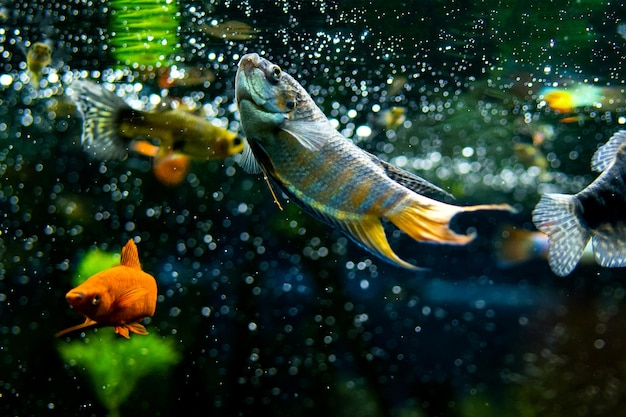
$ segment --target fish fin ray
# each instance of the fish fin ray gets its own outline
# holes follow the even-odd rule
[[[454,199],[454,197],[449,193],[441,188],[418,176],[405,170],[396,167],[384,161],[372,154],[366,152],[374,162],[383,168],[387,176],[394,181],[419,194],[426,195],[430,197],[436,197]]]
[[[125,325],[128,329],[131,332],[136,334],[145,335],[149,333],[143,325],[138,322],[133,322],[135,323],[128,323]]]
[[[613,163],[618,152],[626,140],[626,130],[621,130],[616,133],[603,145],[597,149],[592,158],[591,169],[597,172],[601,172],[605,170]]]
[[[280,128],[298,141],[300,145],[310,151],[318,151],[333,137],[340,134],[334,129],[330,123],[313,123],[307,120],[300,121],[286,120],[281,124]]]
[[[593,236],[592,241],[594,256],[597,263],[603,267],[613,268],[626,266],[626,238],[624,235],[623,231],[618,232],[614,230],[607,232],[601,232]]]
[[[386,216],[394,225],[407,234],[414,240],[446,244],[465,244],[473,240],[474,236],[458,234],[449,228],[449,223],[456,214],[466,212],[489,210],[498,210],[515,211],[508,204],[491,204],[468,206],[458,206],[441,202],[415,193],[409,201],[390,212]]]
[[[533,222],[538,229],[549,236],[549,252],[548,259],[551,269],[556,275],[565,276],[571,273],[578,263],[583,253],[585,247],[590,237],[590,233],[581,223],[577,213],[576,196],[561,194],[544,194],[533,211],[532,216]]]
[[[102,160],[113,159],[122,160],[128,155],[128,141],[117,134],[116,125],[116,119],[121,110],[132,109],[120,97],[105,89],[101,85],[85,80],[74,80],[70,86],[71,96],[83,118],[83,130],[81,138],[81,143],[84,150],[91,156]]]
[[[122,251],[120,264],[125,266],[140,270],[142,269],[140,263],[138,255],[138,250],[135,243],[131,238],[123,248]]]
[[[119,326],[115,326],[114,329],[115,333],[127,339],[130,339],[129,329],[126,325],[123,325]]]
[[[236,160],[239,164],[247,173],[254,174],[258,174],[264,172],[261,166],[257,160],[254,154],[251,146],[248,140],[244,138],[244,146],[243,150],[241,154],[235,156]]]
[[[85,322],[79,324],[65,329],[60,331],[55,334],[55,337],[60,337],[68,333],[78,330],[97,325],[98,323],[92,319],[86,318]]]
[[[403,260],[392,250],[387,239],[383,225],[378,218],[369,218],[365,220],[354,221],[336,222],[338,227],[357,243],[366,249],[376,254],[389,262],[410,270],[416,270],[420,268]]]

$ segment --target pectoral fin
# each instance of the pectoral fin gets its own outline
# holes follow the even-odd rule
[[[306,120],[307,121],[297,121],[285,120],[280,127],[283,131],[287,133],[297,140],[299,144],[310,151],[317,151],[333,137],[340,134],[334,129],[330,123],[317,123]]]

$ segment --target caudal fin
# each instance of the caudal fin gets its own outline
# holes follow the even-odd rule
[[[117,159],[124,159],[128,152],[128,141],[117,133],[116,120],[121,110],[132,109],[120,97],[105,89],[101,85],[85,80],[74,80],[70,86],[71,96],[83,118],[83,132],[81,138],[81,143],[85,151],[93,157],[104,160]]]
[[[566,276],[576,267],[583,253],[585,247],[590,237],[590,232],[581,222],[576,211],[576,197],[572,195],[556,194],[544,194],[532,212],[533,222],[538,229],[549,236],[549,252],[548,261],[553,272],[560,276]]]
[[[488,210],[507,211],[515,211],[512,207],[506,204],[497,204],[466,206],[458,206],[437,201],[421,195],[417,195],[412,198],[409,203],[400,207],[387,215],[388,219],[400,229],[417,241],[452,244],[464,244],[473,240],[474,236],[457,234],[449,228],[449,223],[457,213]]]
[[[608,229],[610,230],[603,230],[593,237],[592,241],[594,256],[597,263],[604,267],[614,268],[615,267],[626,267],[626,237],[624,234],[624,230]]]

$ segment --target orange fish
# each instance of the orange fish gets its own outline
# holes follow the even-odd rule
[[[139,323],[143,318],[152,316],[156,310],[157,287],[155,278],[141,269],[137,248],[132,238],[122,249],[121,261],[119,265],[100,272],[92,276],[80,285],[68,292],[66,298],[73,308],[86,317],[85,322],[58,332],[55,336],[58,337],[70,332],[94,325],[115,327],[115,332],[128,339],[130,338],[129,332],[140,334],[147,334],[145,327]]]
[[[130,149],[143,155],[153,157],[153,173],[158,180],[165,185],[170,186],[175,186],[181,183],[186,177],[190,169],[190,157],[182,153],[168,149],[164,147],[154,145],[146,141],[140,140],[131,142]]]

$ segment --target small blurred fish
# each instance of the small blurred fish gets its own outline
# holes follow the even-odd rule
[[[32,76],[35,85],[39,85],[42,75],[43,69],[50,65],[52,61],[52,46],[45,42],[35,42],[28,50],[26,54],[27,64],[28,69]]]
[[[230,20],[222,23],[215,23],[209,25],[205,24],[201,26],[201,30],[212,37],[231,40],[249,40],[257,38],[259,32],[246,23],[234,20]]]
[[[509,268],[536,259],[547,260],[549,255],[549,237],[544,233],[539,231],[535,231],[518,228],[509,225],[503,227],[499,236],[494,242],[495,252],[498,266],[502,268]],[[595,262],[591,244],[587,244],[584,250],[580,262],[584,264]]]
[[[530,143],[517,143],[513,145],[513,149],[516,156],[522,164],[527,167],[534,166],[539,167],[543,172],[547,169],[549,164],[547,159],[541,150],[536,146]]]
[[[596,151],[592,159],[592,170],[602,173],[591,184],[575,195],[553,194],[544,194],[533,212],[533,221],[537,228],[548,235],[550,244],[549,263],[554,273],[560,276],[566,276],[575,268],[589,239],[591,238],[596,262],[604,267],[622,267],[626,265],[626,129],[618,132]]]
[[[151,139],[158,141],[158,151],[155,158],[156,162],[164,160],[173,153],[198,160],[207,160],[222,159],[243,151],[244,141],[238,134],[214,125],[204,118],[176,109],[147,112],[133,109],[121,98],[92,81],[76,80],[71,85],[71,95],[84,119],[81,141],[83,147],[90,155],[100,159],[124,159],[130,150],[150,156],[154,156],[154,149],[141,142]]]
[[[387,240],[382,220],[386,218],[416,241],[461,244],[471,241],[473,236],[455,234],[449,227],[449,222],[457,213],[481,210],[511,210],[510,206],[501,204],[460,207],[434,200],[421,194],[449,196],[447,192],[417,176],[393,166],[362,150],[335,130],[333,126],[306,91],[297,81],[274,64],[256,54],[247,54],[240,59],[235,82],[236,98],[239,108],[242,126],[249,145],[244,152],[246,159],[241,163],[249,172],[261,172],[306,211],[330,225],[340,229],[362,246],[388,262],[409,269],[417,269],[414,265],[403,260],[394,253]]]
[[[211,82],[215,80],[215,75],[212,70],[207,68],[195,67],[190,67],[180,68],[176,66],[168,66],[157,71],[157,85],[161,88],[184,87],[203,85],[207,85]]]
[[[622,88],[584,84],[567,87],[545,87],[539,91],[539,101],[557,113],[565,114],[574,112],[587,107],[611,111],[624,106],[626,103],[626,96]]]
[[[617,32],[622,38],[626,39],[626,23],[620,23],[617,27]]]
[[[391,130],[395,129],[402,125],[406,119],[406,108],[398,106],[393,106],[381,112],[376,119],[376,126],[386,129]]]
[[[111,326],[115,327],[115,332],[128,339],[131,332],[138,334],[147,334],[145,327],[139,322],[145,318],[153,316],[156,308],[157,294],[157,286],[155,278],[141,269],[137,248],[132,238],[127,243],[122,250],[120,265],[102,271],[92,276],[80,285],[66,293],[66,299],[75,310],[86,317],[85,322],[58,332],[55,336],[59,337],[73,331],[96,325],[103,326]]]
[[[144,141],[138,141],[133,143],[133,150],[144,155],[153,157],[153,164],[152,169],[153,173],[158,180],[165,185],[170,186],[175,186],[184,181],[190,169],[191,162],[189,156],[176,151],[171,150],[163,152],[163,148]]]

